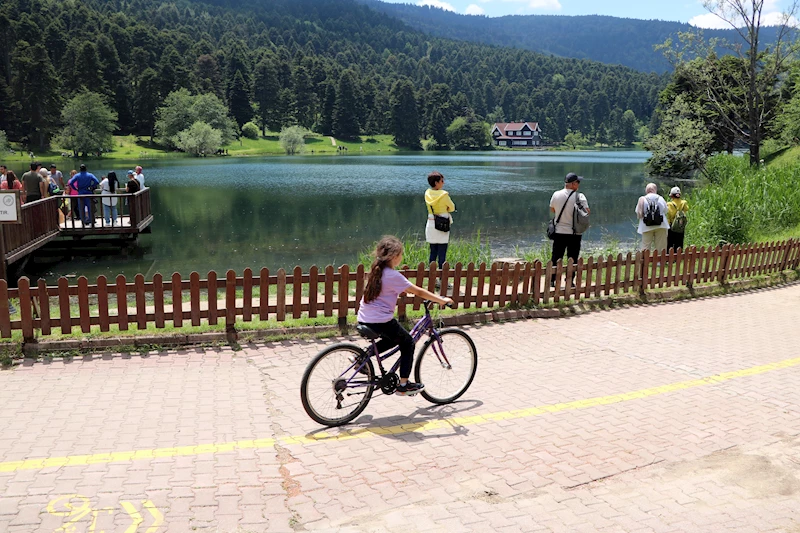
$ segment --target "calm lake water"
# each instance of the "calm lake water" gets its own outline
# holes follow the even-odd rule
[[[181,273],[252,269],[335,264],[354,262],[359,253],[385,234],[424,236],[426,175],[433,169],[442,172],[457,208],[452,238],[471,237],[478,232],[490,241],[494,256],[510,255],[515,247],[543,243],[551,194],[563,185],[563,175],[573,170],[586,178],[581,187],[592,209],[593,226],[583,237],[589,244],[611,239],[629,242],[636,238],[633,208],[647,181],[643,166],[648,153],[641,151],[612,151],[604,152],[507,152],[389,155],[308,156],[258,158],[188,159],[143,162],[147,185],[151,187],[154,218],[151,234],[141,236],[139,249],[126,257],[88,257],[28,267],[29,274],[54,279],[61,275],[84,275],[88,276],[144,273],[148,279],[155,273]],[[89,163],[89,169],[98,176],[114,169],[120,177],[131,165],[98,161]]]

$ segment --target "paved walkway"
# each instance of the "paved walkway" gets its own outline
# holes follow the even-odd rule
[[[784,288],[711,299],[600,312],[567,319],[527,321],[468,328],[480,353],[478,376],[462,402],[435,408],[422,399],[377,395],[362,416],[345,430],[323,431],[302,412],[298,391],[302,371],[312,355],[333,341],[301,341],[247,346],[236,352],[229,349],[191,349],[141,355],[98,354],[68,362],[40,362],[0,374],[0,531],[87,533],[362,531],[767,532],[800,532],[800,284]]]

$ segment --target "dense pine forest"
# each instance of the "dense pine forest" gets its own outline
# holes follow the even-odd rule
[[[345,138],[384,133],[394,134],[399,145],[418,146],[420,137],[436,137],[458,116],[477,117],[491,121],[530,120],[540,122],[546,139],[559,142],[571,131],[605,141],[624,141],[623,116],[648,123],[667,77],[584,60],[559,58],[522,50],[437,38],[413,29],[398,20],[352,0],[190,1],[120,0],[5,0],[0,7],[0,127],[13,140],[29,146],[45,146],[64,125],[63,108],[71,98],[86,91],[99,94],[115,114],[118,132],[153,136],[159,111],[171,93],[183,88],[195,95],[215,95],[226,106],[239,129],[251,120],[263,131],[294,125]]]
[[[689,24],[671,21],[630,19],[598,15],[576,16],[546,15],[515,15],[492,18],[459,14],[432,7],[382,2],[378,0],[361,0],[367,5],[402,20],[414,28],[444,38],[469,40],[501,46],[515,47],[558,56],[585,59],[627,66],[641,71],[662,73],[672,70],[672,66],[654,46],[662,43],[669,38],[676,40],[679,32],[698,31]],[[715,29],[702,31],[704,38],[742,44],[741,37],[732,29]],[[761,28],[761,45],[771,45],[775,40],[778,28],[774,27]],[[721,54],[729,52],[723,45],[716,50]]]

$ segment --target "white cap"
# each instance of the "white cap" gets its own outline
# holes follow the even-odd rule
[[[679,197],[681,196],[681,192],[680,188],[676,186],[677,187],[673,187],[670,191],[670,196]]]

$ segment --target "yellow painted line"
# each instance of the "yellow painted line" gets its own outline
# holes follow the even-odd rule
[[[280,437],[167,448],[33,459],[0,463],[0,472],[12,472],[24,470],[37,470],[54,467],[124,462],[165,457],[190,456],[230,452],[240,449],[262,449],[273,448],[276,444],[287,445],[307,445],[321,442],[340,441],[371,437],[378,435],[401,434],[451,428],[455,426],[469,426],[504,420],[524,419],[550,413],[578,410],[624,402],[715,384],[783,369],[800,366],[800,357],[777,362],[690,380],[617,394],[500,412],[406,423],[401,425],[343,429],[336,433],[320,432],[313,434]]]

